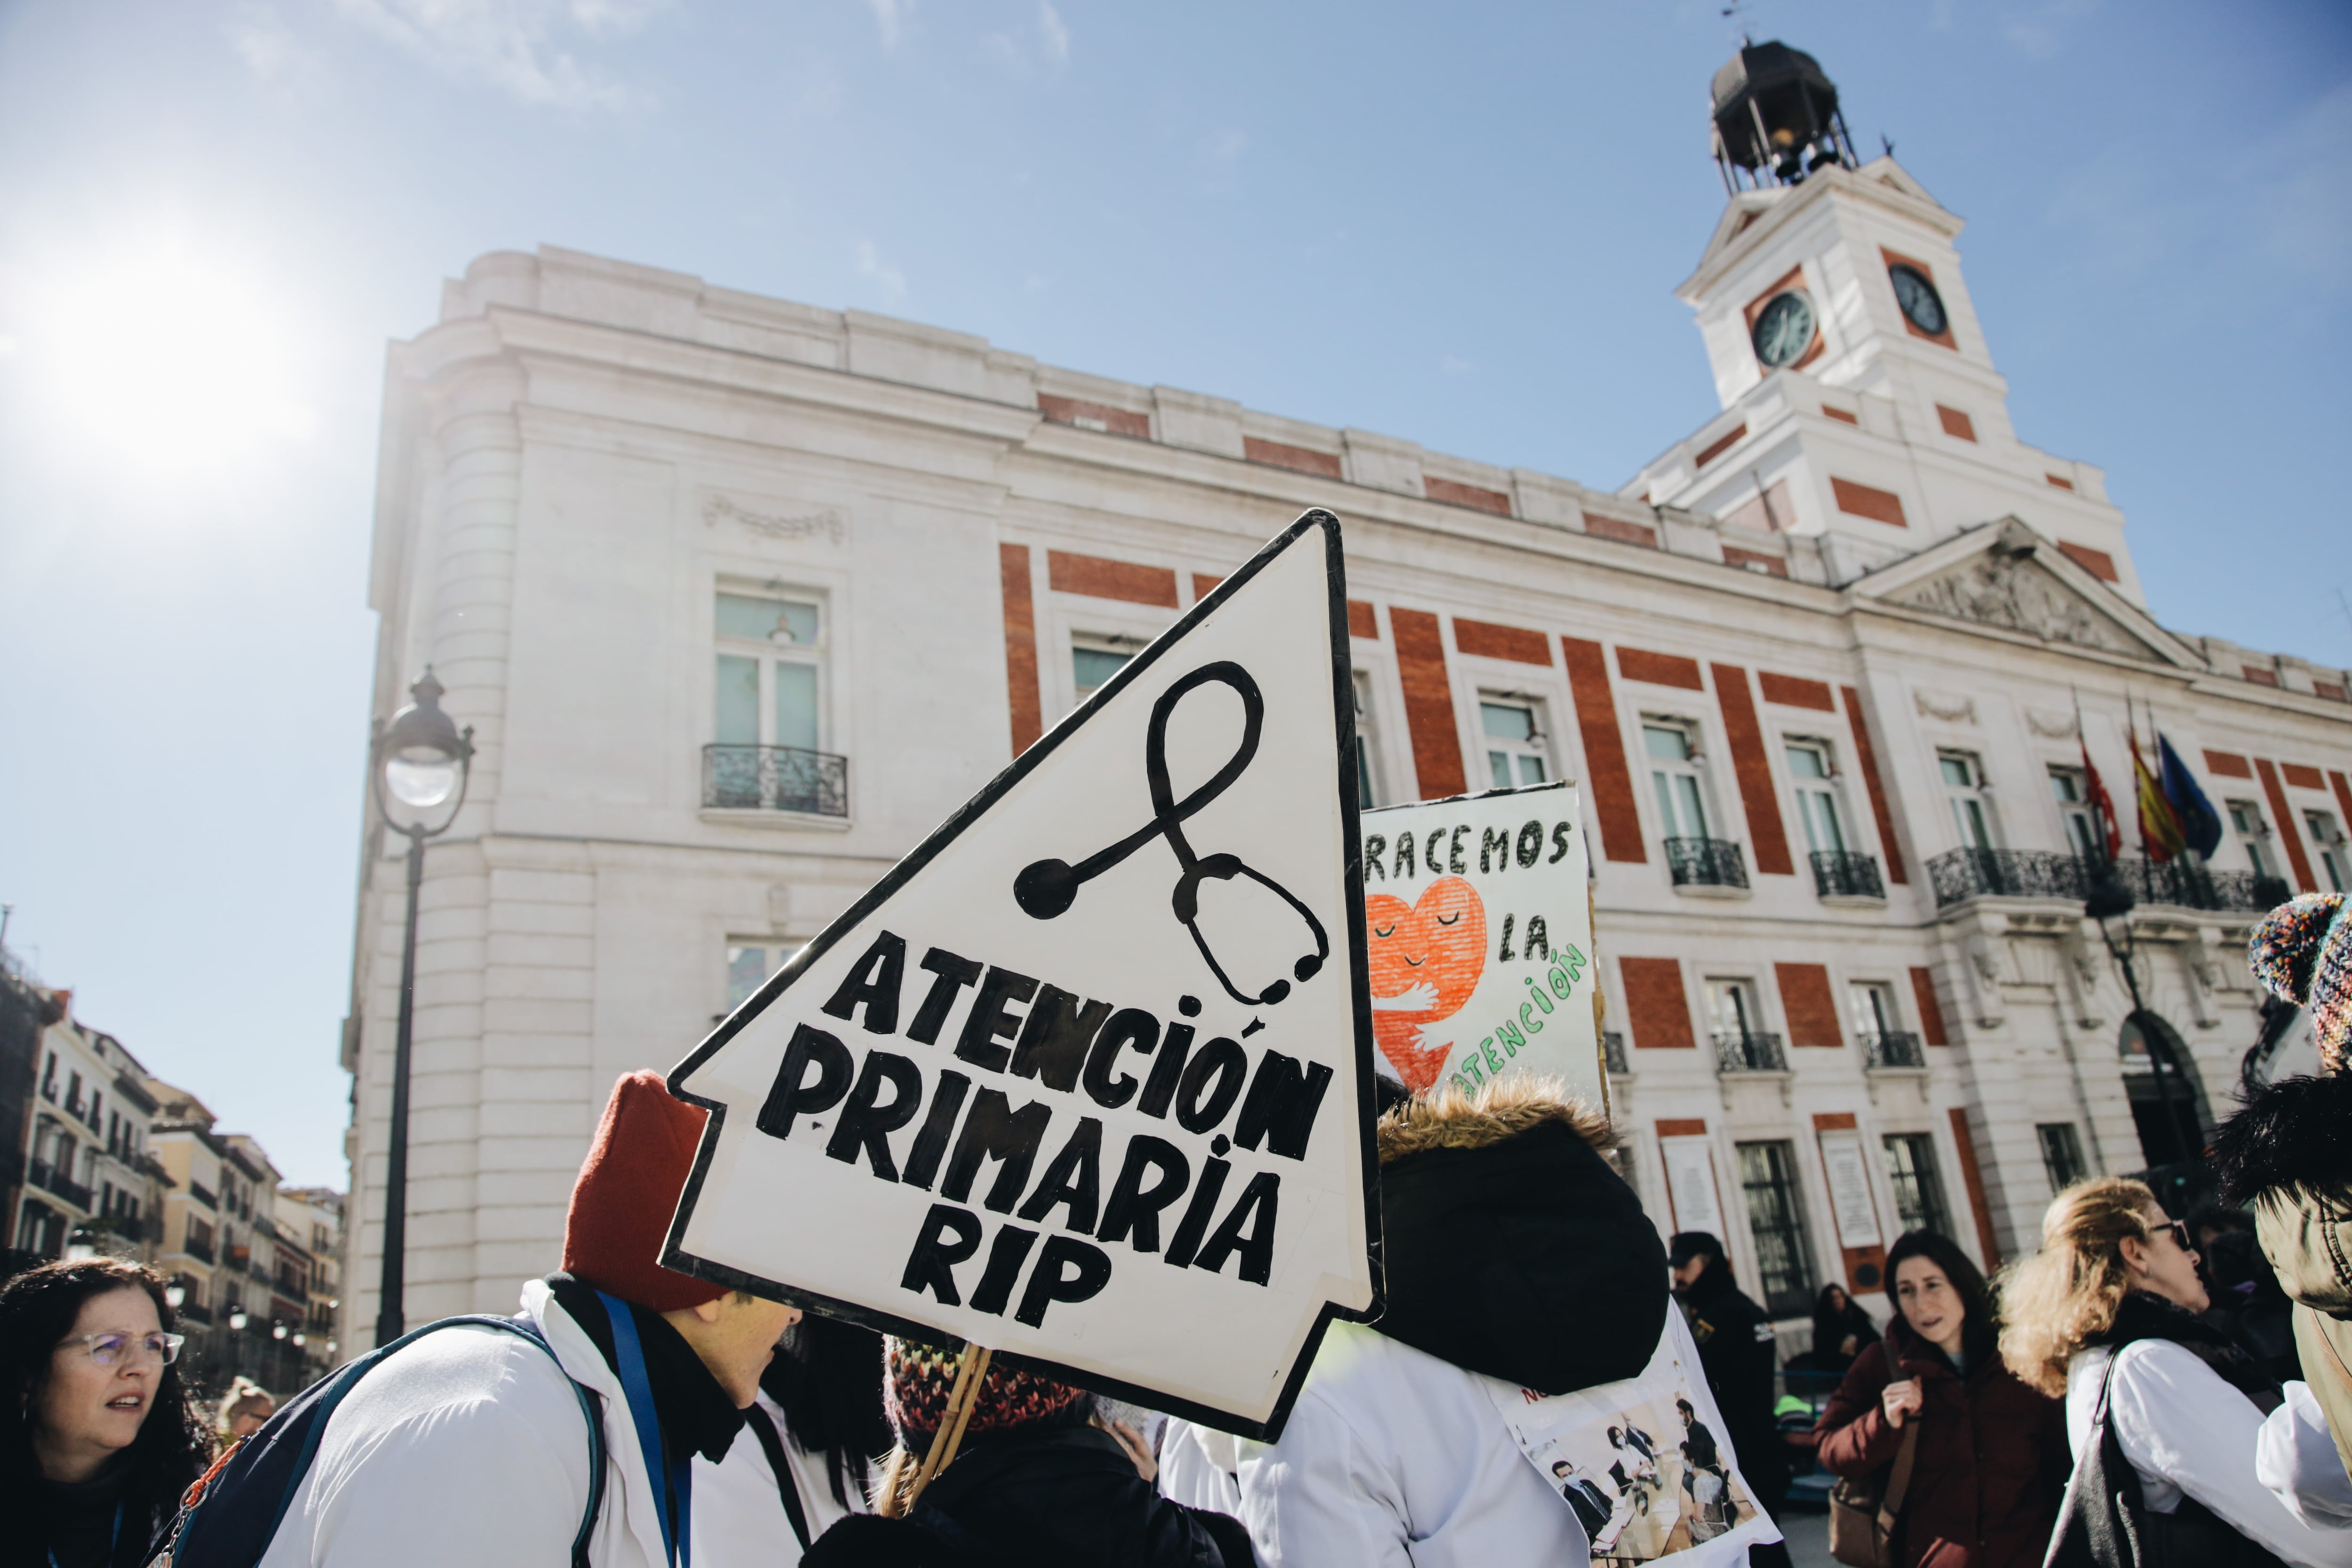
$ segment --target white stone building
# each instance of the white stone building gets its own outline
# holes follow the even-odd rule
[[[147,1091],[143,1068],[116,1037],[81,1024],[72,1015],[70,991],[49,993],[58,1017],[40,1031],[32,1065],[37,1078],[23,1142],[27,1157],[16,1214],[6,1217],[15,1247],[55,1258],[77,1239],[108,1251],[147,1259],[160,1236],[159,1215],[171,1181],[149,1151],[150,1119],[157,1106]]]
[[[1663,1228],[1714,1222],[1748,1288],[1791,1313],[1824,1281],[1873,1282],[1874,1256],[1910,1223],[1942,1225],[1986,1259],[2029,1245],[2053,1185],[2078,1171],[2141,1169],[2196,1142],[2165,1110],[2222,1101],[2257,1025],[2241,952],[2263,879],[2342,884],[2352,735],[2347,674],[2170,630],[2150,613],[2099,468],[2022,443],[1962,279],[1958,219],[1888,157],[1734,195],[1683,294],[1706,336],[1725,411],[1618,489],[1460,459],[1386,435],[1308,425],[1197,393],[1102,380],[939,328],[734,293],[686,276],[555,249],[484,256],[445,289],[441,322],[391,352],[371,595],[382,622],[374,711],[388,716],[428,664],[479,747],[465,811],[427,858],[420,941],[406,1317],[512,1309],[518,1280],[556,1266],[567,1190],[614,1077],[675,1062],[737,998],[1208,586],[1307,507],[1328,506],[1346,524],[1366,790],[1380,803],[1479,788],[1518,758],[1582,783],[1593,825],[1600,941],[1631,1173]],[[2083,748],[2128,811],[2126,694],[2144,703],[2231,826],[2208,873],[2147,866],[2126,829],[2139,988],[2162,1030],[2153,1057],[2082,899]],[[360,1348],[374,1318],[405,845],[370,826],[347,1052],[357,1075],[343,1345]],[[2151,1069],[2175,1035],[2187,1080]]]

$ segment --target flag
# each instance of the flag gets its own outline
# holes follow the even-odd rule
[[[2119,858],[2121,847],[2120,826],[2110,796],[2090,756],[2085,740],[2082,745],[2087,799],[2092,807],[2095,837],[2104,858],[2111,864]]]
[[[2196,851],[2200,857],[2210,858],[2221,841],[2222,828],[2217,812],[2168,739],[2157,732],[2155,737],[2160,787],[2181,828],[2186,847]]]
[[[2180,822],[2154,773],[2149,770],[2137,744],[2136,727],[2129,729],[2129,733],[2138,818],[2146,857],[2150,862],[2166,863],[2187,846]]]

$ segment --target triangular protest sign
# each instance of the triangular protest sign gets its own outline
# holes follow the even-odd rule
[[[712,1113],[664,1257],[669,1267],[914,1338],[980,1344],[1064,1380],[1248,1436],[1276,1435],[1328,1320],[1369,1314],[1378,1296],[1370,1031],[1356,801],[1352,689],[1339,521],[1311,510],[1194,607],[904,859],[673,1070],[671,1090]]]

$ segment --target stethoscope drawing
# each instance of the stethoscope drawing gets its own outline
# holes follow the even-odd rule
[[[1068,910],[1082,885],[1114,868],[1154,837],[1164,837],[1181,868],[1171,900],[1174,913],[1228,994],[1244,1006],[1276,1005],[1290,994],[1293,982],[1277,978],[1255,996],[1237,989],[1198,925],[1200,887],[1205,881],[1246,878],[1277,895],[1303,920],[1313,935],[1316,952],[1300,956],[1292,966],[1293,977],[1302,984],[1318,973],[1329,957],[1329,940],[1323,925],[1297,897],[1233,854],[1195,855],[1181,826],[1238,780],[1255,757],[1262,731],[1265,704],[1259,687],[1245,668],[1232,661],[1216,661],[1194,670],[1171,685],[1155,702],[1147,732],[1146,772],[1154,816],[1146,825],[1074,866],[1054,858],[1032,862],[1016,876],[1013,888],[1016,903],[1033,918],[1050,921]],[[1174,800],[1166,759],[1166,730],[1172,710],[1192,691],[1210,682],[1228,686],[1238,695],[1244,706],[1244,732],[1237,751],[1215,773],[1180,802]]]

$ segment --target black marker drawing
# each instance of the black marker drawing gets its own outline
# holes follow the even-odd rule
[[[1307,924],[1317,951],[1298,957],[1291,971],[1301,984],[1318,973],[1330,955],[1328,934],[1308,908],[1288,890],[1229,853],[1197,857],[1182,831],[1182,824],[1236,782],[1252,762],[1260,742],[1265,705],[1259,687],[1242,665],[1219,660],[1196,669],[1171,685],[1155,702],[1148,731],[1146,770],[1154,816],[1146,825],[1075,866],[1056,858],[1030,863],[1014,879],[1014,897],[1024,911],[1039,920],[1052,920],[1067,911],[1083,884],[1114,868],[1154,837],[1164,837],[1182,869],[1171,900],[1175,914],[1229,995],[1244,1006],[1276,1005],[1291,993],[1291,982],[1277,978],[1255,996],[1236,989],[1198,925],[1198,893],[1202,881],[1248,878],[1278,896]],[[1226,685],[1240,697],[1245,723],[1240,746],[1222,768],[1181,802],[1174,801],[1165,751],[1167,722],[1176,705],[1193,689],[1211,682]]]

